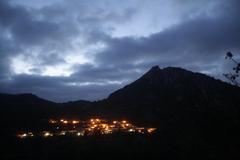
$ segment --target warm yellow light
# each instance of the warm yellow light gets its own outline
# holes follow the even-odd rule
[[[144,127],[140,127],[135,129],[137,130],[136,131],[139,133],[144,133],[145,128]]]
[[[155,128],[148,128],[147,131],[149,133],[151,133],[155,131],[157,129]]]
[[[50,118],[49,123],[54,124],[58,123],[57,122],[56,120],[51,119]]]
[[[68,121],[66,120],[63,121],[64,124],[68,124]]]
[[[72,123],[74,124],[78,124],[80,122],[76,120],[73,120]]]
[[[28,135],[32,137],[34,136],[32,132],[29,132]]]
[[[53,130],[54,134],[50,131],[46,131],[40,132],[40,135],[44,137],[57,136],[69,134],[70,135],[80,136],[89,135],[94,135],[96,130],[100,132],[96,132],[96,133],[107,134],[113,133],[118,131],[123,132],[133,132],[141,134],[149,134],[154,132],[157,128],[150,128],[138,127],[133,124],[129,123],[127,120],[123,120],[117,121],[118,120],[110,121],[103,119],[98,118],[96,119],[92,119],[85,121],[80,121],[77,119],[72,120],[64,119],[60,119],[56,120],[52,119],[49,119],[49,123],[55,124],[53,123],[59,123],[63,125],[62,127],[64,127],[66,129],[62,131],[58,125],[54,126],[55,131],[54,132]],[[30,137],[34,136],[32,132],[28,132],[21,134],[17,134],[16,136],[20,138]],[[81,123],[78,126],[82,128],[81,131],[78,127],[77,123]],[[69,128],[66,128],[68,124],[70,125]],[[67,125],[64,125],[62,124],[66,124]]]
[[[127,123],[127,121],[125,120],[123,120],[122,123]]]
[[[34,136],[32,132],[27,132],[29,133],[18,134],[17,137],[21,138],[32,137]]]
[[[65,131],[61,131],[60,134],[61,135],[66,135],[66,132]]]
[[[53,134],[49,132],[43,132],[43,136],[45,137],[49,137],[54,135]]]
[[[111,129],[107,129],[107,128],[103,130],[102,133],[104,134],[108,134],[112,133],[112,130]]]
[[[19,138],[24,138],[28,136],[26,135],[28,134],[25,133],[17,135]]]

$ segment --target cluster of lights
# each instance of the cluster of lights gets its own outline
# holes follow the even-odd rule
[[[21,133],[17,134],[17,137],[21,138],[32,137],[35,135],[31,132],[27,132],[25,133]]]
[[[130,123],[126,120],[118,121],[110,121],[103,119],[95,118],[97,119],[91,119],[86,121],[72,120],[61,119],[59,120],[50,119],[49,122],[53,127],[55,131],[43,131],[34,135],[33,132],[28,132],[16,135],[20,138],[32,137],[36,135],[37,136],[47,137],[58,136],[64,136],[68,135],[75,136],[87,136],[103,134],[110,134],[119,132],[130,133],[146,134],[150,134],[156,131],[156,128],[152,128],[138,127]]]
[[[21,138],[33,137],[37,135],[39,136],[46,137],[52,137],[54,134],[48,131],[42,131],[42,132],[38,134],[34,134],[33,132],[20,133],[16,135],[18,136],[16,137]]]
[[[50,119],[49,122],[51,124],[56,124],[60,123],[65,124],[78,124],[81,122],[78,120],[69,120],[61,119],[58,121],[59,120]]]

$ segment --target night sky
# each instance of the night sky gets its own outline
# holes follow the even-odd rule
[[[137,79],[154,65],[158,65],[162,68],[169,66],[182,67],[197,72],[201,72],[219,79],[223,79],[222,73],[229,71],[231,64],[224,57],[227,51],[234,52],[237,59],[240,54],[240,0],[235,0],[0,0],[0,93],[32,93],[49,100],[60,102],[79,99],[94,100],[105,98],[112,92]]]

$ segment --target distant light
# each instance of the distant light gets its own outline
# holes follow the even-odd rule
[[[156,128],[148,128],[147,131],[148,133],[152,133],[152,132],[156,131]]]
[[[59,135],[66,135],[66,132],[65,131],[61,131]]]
[[[104,129],[107,125],[108,124],[102,124],[102,126]]]
[[[127,123],[127,121],[125,120],[123,120],[122,123]]]
[[[49,123],[54,124],[58,123],[57,122],[56,120],[51,119],[50,118]]]
[[[23,134],[19,134],[18,136],[19,138],[23,138],[27,137],[27,134],[25,133]]]
[[[63,121],[64,124],[68,124],[68,121],[66,120]]]
[[[76,124],[81,123],[79,121],[75,120],[72,121],[73,124]]]
[[[78,131],[77,136],[84,136],[84,132],[79,132]]]
[[[17,137],[21,138],[32,137],[34,136],[32,132],[27,132],[29,133],[18,134]]]
[[[65,131],[61,130],[58,129],[60,128],[58,125],[53,127],[55,129],[54,133],[51,133],[51,131],[43,131],[38,135],[42,135],[43,137],[47,137],[65,135],[67,134],[77,136],[91,135],[100,134],[109,134],[120,131],[121,132],[134,132],[144,134],[152,133],[158,128],[152,128],[138,127],[130,123],[126,120],[118,121],[112,121],[112,122],[105,119],[101,119],[97,118],[98,119],[91,119],[87,121],[81,121],[81,124],[79,120],[70,120],[64,119],[56,120],[50,119],[49,122],[52,123],[56,123],[61,122],[59,123],[65,124],[61,127],[65,128]],[[32,132],[28,132],[21,134],[17,134],[17,137],[22,138],[28,137],[32,137],[34,136]],[[77,124],[80,123],[79,126],[74,124]],[[75,128],[77,129],[72,129]]]
[[[138,127],[140,128],[136,128],[136,129],[138,133],[142,133],[143,135],[145,128],[143,127]]]
[[[32,132],[30,132],[27,134],[31,137],[33,137],[34,136]]]
[[[43,134],[44,137],[49,137],[53,136],[53,134],[47,131],[44,131]]]

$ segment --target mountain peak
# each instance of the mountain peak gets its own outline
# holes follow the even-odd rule
[[[143,77],[151,77],[155,75],[158,75],[159,74],[161,70],[159,66],[157,65],[155,66],[154,66],[146,73],[145,73]]]
[[[208,76],[200,73],[197,73],[180,68],[176,67],[169,67],[161,69],[157,66],[153,66],[150,70],[136,81],[113,93],[109,97],[109,99],[113,99],[119,102],[126,101],[126,100],[133,103],[137,103],[142,104],[146,101],[156,102],[164,102],[166,97],[169,97],[183,100],[192,99],[192,95],[195,94],[195,98],[198,98],[204,101],[210,97],[209,95],[213,94],[217,95],[223,90],[227,90],[226,88],[231,90],[232,86]],[[144,101],[138,100],[146,98]],[[234,92],[236,91],[228,91],[230,92]]]
[[[181,68],[175,67],[168,67],[161,69],[160,70],[159,66],[153,66],[147,73],[143,75],[140,79],[147,79],[152,81],[154,79],[155,82],[158,83],[162,80],[171,81],[175,81],[174,83],[180,79],[189,78],[193,76],[196,76],[200,74],[201,73],[195,73]]]
[[[157,65],[155,66],[154,66],[149,70],[152,71],[157,71],[161,70],[159,66]]]
[[[150,77],[161,76],[159,75],[164,76],[174,76],[176,74],[193,74],[193,72],[189,71],[186,70],[181,68],[175,67],[167,67],[162,69],[161,69],[158,65],[154,66],[146,73],[145,72],[145,76],[142,77]]]

